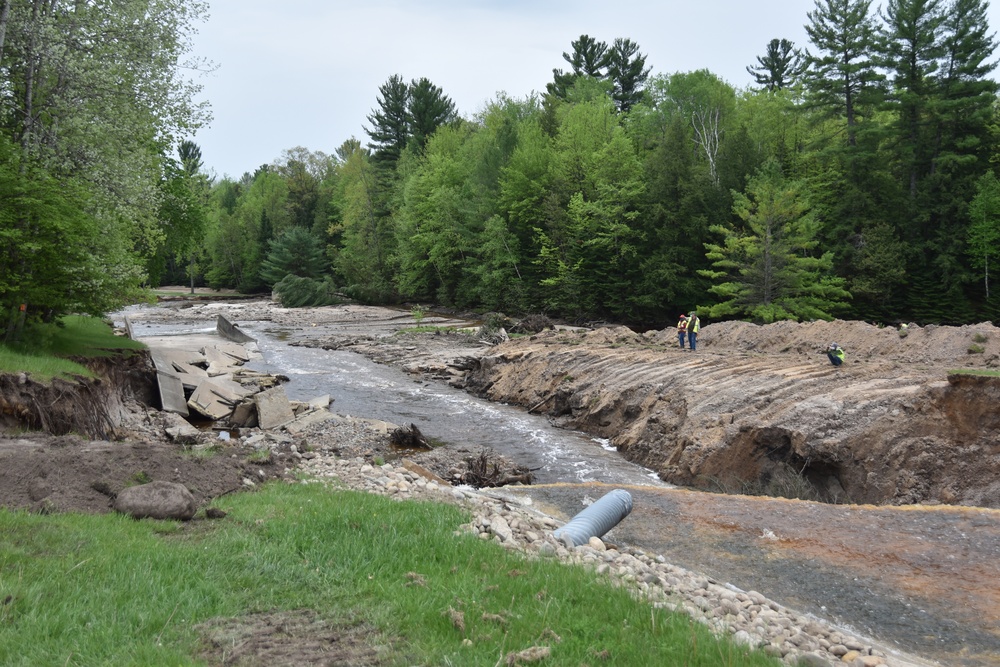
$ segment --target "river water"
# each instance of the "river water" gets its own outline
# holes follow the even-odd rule
[[[556,428],[543,416],[528,414],[523,409],[489,402],[447,385],[417,380],[395,368],[374,363],[355,353],[289,346],[276,335],[251,324],[241,328],[257,339],[264,360],[247,364],[252,369],[284,374],[291,380],[283,387],[291,400],[305,400],[328,393],[333,400],[332,411],[357,417],[378,419],[404,426],[414,423],[424,435],[442,442],[475,450],[488,447],[521,465],[531,468],[536,482],[546,483],[603,481],[611,484],[667,486],[649,470],[625,461],[605,442],[583,434]]]
[[[606,442],[581,433],[555,428],[545,416],[530,414],[520,408],[489,402],[444,384],[421,381],[393,367],[377,364],[353,352],[293,346],[285,342],[285,330],[266,322],[241,323],[241,329],[256,339],[261,358],[247,363],[246,368],[287,376],[290,381],[283,385],[289,399],[303,401],[329,394],[332,400],[331,411],[360,418],[378,419],[403,426],[415,424],[424,435],[435,440],[475,451],[487,447],[517,463],[531,468],[536,482],[540,484],[602,482],[618,485],[635,485],[668,488],[652,471],[626,461]],[[141,339],[178,336],[211,336],[216,330],[202,325],[146,324],[132,323],[134,337]]]

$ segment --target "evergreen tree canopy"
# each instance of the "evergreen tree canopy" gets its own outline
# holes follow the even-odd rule
[[[807,13],[808,21],[805,27],[816,53],[807,50],[805,82],[810,105],[845,124],[847,145],[856,146],[859,114],[875,104],[880,78],[876,70],[875,51],[876,26],[870,12],[871,0],[816,0],[815,9]]]
[[[612,96],[620,112],[626,113],[641,100],[645,83],[652,68],[646,66],[646,56],[639,51],[639,46],[629,39],[617,38],[607,56],[607,78],[612,81],[614,85]]]
[[[260,277],[265,284],[273,286],[288,275],[292,275],[315,280],[321,278],[326,271],[327,264],[320,241],[306,229],[299,227],[292,227],[272,241],[270,251],[261,266]]]
[[[578,78],[585,76],[602,80],[605,76],[605,69],[608,65],[608,44],[597,40],[585,34],[578,39],[571,42],[573,53],[562,52],[563,59],[573,68],[567,73],[559,69],[553,69],[554,80],[547,85],[548,93],[562,99],[566,99],[569,91]]]
[[[809,211],[799,182],[786,180],[776,162],[770,161],[748,184],[746,193],[735,193],[733,211],[743,224],[741,228],[717,225],[711,229],[723,237],[722,244],[706,243],[707,256],[715,269],[698,272],[714,281],[709,291],[720,297],[721,301],[706,310],[714,318],[736,315],[767,323],[785,319],[832,319],[832,312],[845,307],[850,295],[843,287],[843,279],[832,276],[832,252],[816,254],[818,223]]]
[[[369,147],[373,149],[373,156],[376,161],[383,162],[394,166],[407,144],[410,134],[410,117],[409,113],[410,89],[401,76],[395,73],[379,88],[378,109],[374,109],[367,119],[371,125],[365,129],[371,139]]]
[[[757,56],[757,66],[748,66],[746,71],[755,77],[755,82],[770,91],[781,90],[788,86],[800,74],[802,67],[802,56],[790,40],[774,38],[768,43],[765,56]]]
[[[422,152],[429,138],[439,127],[456,119],[457,115],[455,106],[451,99],[438,87],[425,78],[411,82],[409,103],[410,135],[410,141],[418,150]]]

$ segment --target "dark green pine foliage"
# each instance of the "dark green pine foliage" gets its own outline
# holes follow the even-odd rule
[[[934,96],[933,83],[944,49],[941,33],[944,16],[940,0],[889,0],[883,14],[883,25],[879,42],[881,66],[888,71],[891,87],[887,107],[895,114],[894,136],[899,178],[903,181],[911,199],[916,202],[919,181],[930,172],[933,146],[932,136],[931,102]],[[926,218],[917,211],[912,211],[914,219]],[[924,227],[919,236],[926,239],[928,230]]]
[[[895,121],[890,127],[895,168],[893,172],[907,196],[906,218],[900,223],[901,235],[911,244],[910,273],[924,272],[930,275],[934,288],[928,291],[911,290],[910,303],[915,318],[952,322],[972,316],[977,281],[967,259],[968,218],[967,203],[974,198],[976,181],[987,167],[992,149],[989,129],[996,84],[986,78],[995,66],[990,61],[996,45],[992,36],[987,34],[984,2],[958,1],[947,7],[937,0],[893,0],[886,6],[883,51],[884,64],[894,84],[894,95],[886,106]]]
[[[373,151],[373,157],[376,162],[395,166],[409,139],[410,133],[410,116],[409,112],[410,94],[410,87],[405,83],[400,75],[394,74],[379,88],[378,105],[367,118],[371,126],[365,128],[371,140],[369,146]]]
[[[573,68],[568,72],[558,69],[553,70],[554,81],[547,84],[547,93],[565,101],[569,91],[578,78],[585,76],[601,79],[605,77],[605,69],[608,65],[608,46],[606,42],[596,40],[585,33],[571,43],[573,54],[563,52],[563,58]]]
[[[260,269],[261,280],[266,284],[272,286],[289,274],[315,280],[321,278],[327,270],[324,249],[320,240],[301,227],[291,227],[272,242],[270,250]]]
[[[761,86],[770,91],[782,90],[792,83],[802,71],[803,61],[801,53],[794,47],[794,43],[786,39],[780,39],[774,38],[767,44],[765,56],[757,56],[757,66],[747,66],[747,72],[753,76],[756,84]]]
[[[845,125],[846,144],[856,146],[858,127],[862,115],[872,107],[877,98],[879,78],[873,58],[875,35],[875,27],[870,12],[870,0],[817,0],[815,9],[807,13],[808,23],[804,26],[817,53],[807,50],[805,61],[805,84],[809,106],[819,110],[829,117],[840,119]]]
[[[180,141],[178,148],[178,153],[186,175],[193,176],[198,173],[203,165],[202,152],[199,146],[195,142],[188,140]]]
[[[652,68],[646,66],[646,56],[639,51],[639,46],[629,39],[617,38],[607,56],[607,77],[613,84],[612,96],[620,113],[626,113],[642,99],[644,86]]]
[[[421,152],[425,149],[427,140],[440,126],[454,121],[457,117],[455,104],[440,88],[432,83],[426,77],[412,82],[409,91],[408,115],[409,119],[409,143],[417,148]]]

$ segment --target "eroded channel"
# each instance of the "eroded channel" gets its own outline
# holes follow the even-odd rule
[[[535,470],[536,486],[518,489],[547,511],[568,517],[581,510],[584,497],[595,498],[610,488],[628,487],[635,499],[635,511],[612,532],[614,538],[666,556],[672,562],[747,590],[756,590],[781,603],[834,622],[911,655],[937,660],[940,664],[979,667],[1000,664],[1000,511],[974,508],[849,506],[703,493],[673,488],[655,479],[648,470],[625,461],[598,439],[553,427],[545,417],[526,414],[523,409],[488,402],[442,384],[426,382],[353,353],[292,346],[283,341],[283,329],[272,324],[248,322],[242,328],[256,337],[264,358],[250,366],[290,377],[285,389],[289,397],[300,401],[330,393],[333,412],[418,426],[427,436],[472,450],[487,447]],[[148,325],[139,335],[185,332],[163,325]]]

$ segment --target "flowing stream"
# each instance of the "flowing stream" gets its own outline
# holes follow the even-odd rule
[[[476,452],[487,447],[517,463],[532,468],[535,482],[541,484],[565,482],[577,483],[598,481],[615,485],[637,485],[670,488],[647,469],[626,461],[604,441],[583,434],[554,427],[544,416],[530,414],[520,408],[490,402],[446,385],[419,380],[395,368],[377,364],[354,352],[292,346],[284,342],[284,332],[265,322],[241,322],[241,329],[255,338],[262,358],[245,364],[249,369],[284,375],[291,380],[283,386],[289,399],[305,401],[328,393],[332,399],[331,411],[355,417],[382,420],[403,426],[414,424],[426,437]],[[133,323],[136,338],[214,335],[215,328]]]
[[[264,360],[248,363],[248,368],[287,375],[291,380],[283,387],[291,400],[305,400],[328,393],[333,400],[331,411],[358,417],[378,419],[404,426],[415,424],[424,435],[439,441],[475,451],[487,447],[532,470],[536,483],[601,481],[609,484],[667,486],[649,470],[625,461],[605,442],[587,435],[553,427],[545,416],[528,414],[523,409],[486,401],[446,385],[417,380],[395,368],[374,363],[353,352],[290,346],[281,341],[280,337],[252,325],[244,325],[243,330],[256,338]]]

